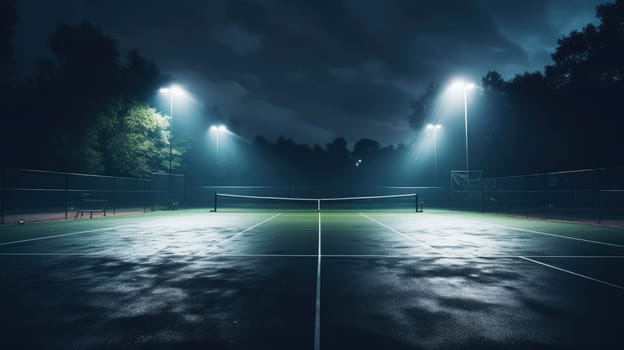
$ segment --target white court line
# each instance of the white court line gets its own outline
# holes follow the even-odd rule
[[[447,255],[443,258],[454,259],[496,259],[541,258],[581,259],[624,259],[624,255],[522,255],[459,255],[455,256],[451,255]],[[437,254],[433,255],[395,255],[373,254],[323,254],[322,258],[359,258],[364,259],[368,258],[373,259],[438,259],[441,257]],[[237,254],[219,253],[206,256],[208,258],[318,258],[318,254]],[[106,253],[73,253],[69,252],[65,253],[61,252],[57,253],[53,252],[0,252],[0,256],[94,256],[96,257],[113,255]],[[173,254],[180,256],[184,256],[187,254]],[[118,255],[117,251],[114,255]]]
[[[579,277],[612,287],[617,289],[624,290],[624,287],[608,282],[575,272],[552,265],[528,258],[529,257],[520,256],[519,258],[524,260],[550,268],[556,270],[570,274]]]
[[[97,232],[109,230],[113,230],[126,226],[116,226],[114,227],[97,229],[81,231],[69,233],[47,236],[20,240],[0,243],[0,246],[10,245],[15,244],[34,241],[49,239],[61,237],[87,233]]]
[[[277,213],[271,217],[266,219],[247,228],[242,231],[241,231],[226,239],[220,241],[207,248],[191,254],[192,255],[198,254],[209,251],[222,244],[232,240],[249,231],[259,226],[272,220],[281,215],[281,213]]]
[[[0,256],[96,256],[94,257],[101,256],[107,256],[106,254],[98,253],[45,253],[37,252],[33,253],[25,252],[16,252],[14,253],[0,253]]]
[[[320,350],[320,306],[321,278],[321,214],[319,211],[318,216],[318,241],[317,264],[316,292],[315,311],[315,317],[314,340],[314,350]]]
[[[550,233],[543,232],[534,230],[519,228],[504,225],[485,222],[479,221],[475,221],[475,222],[492,226],[523,232],[533,233],[543,235],[551,236],[566,239],[574,240],[589,243],[602,245],[616,247],[620,248],[624,248],[624,245],[617,244],[591,240],[568,236]]]
[[[624,245],[592,240],[574,237],[545,232],[515,227],[500,224],[485,222],[485,221],[465,219],[463,218],[461,219],[452,219],[455,221],[461,221],[480,224],[493,226],[507,229],[521,232],[525,232],[543,235],[572,240],[580,241],[588,243],[596,244],[615,247],[624,248]],[[432,214],[435,215],[447,215],[445,214]]]
[[[421,245],[422,246],[435,252],[443,256],[447,257],[447,255],[441,251],[438,250],[402,232],[398,231],[398,230],[387,225],[386,224],[371,217],[362,213],[358,214],[362,216],[398,234]]]

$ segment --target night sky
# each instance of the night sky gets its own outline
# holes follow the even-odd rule
[[[126,1],[110,0],[20,0],[16,39],[18,68],[23,72],[32,71],[36,58],[47,55],[47,38],[59,22],[90,21],[120,41],[120,50],[136,48],[193,94],[195,103],[192,110],[206,118],[227,122],[233,130],[249,139],[260,133],[272,138],[282,135],[306,143],[325,143],[338,136],[345,136],[351,143],[362,137],[374,138],[385,144],[408,142],[412,133],[405,118],[410,113],[409,100],[419,94],[430,81],[443,84],[458,75],[478,82],[488,70],[497,70],[506,78],[527,71],[538,70],[551,63],[550,56],[561,36],[594,20],[595,6],[604,0],[568,0],[364,1],[214,1],[192,0],[165,1],[145,0]]]

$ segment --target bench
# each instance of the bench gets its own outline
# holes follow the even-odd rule
[[[91,194],[83,194],[82,204],[80,208],[76,212],[75,218],[79,217],[77,216],[83,217],[84,213],[89,213],[91,218],[93,218],[93,212],[102,212],[105,217],[106,215],[106,209],[108,202],[106,199],[98,199],[88,198]]]

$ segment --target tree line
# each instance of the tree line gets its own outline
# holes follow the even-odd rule
[[[127,176],[145,176],[152,172],[166,171],[168,166],[169,117],[150,106],[150,99],[162,84],[172,80],[160,72],[155,64],[135,50],[122,53],[116,40],[91,23],[60,24],[50,36],[49,45],[52,57],[38,60],[36,71],[25,78],[15,73],[13,36],[17,17],[15,0],[2,1],[0,24],[0,85],[4,165],[9,166]],[[501,175],[603,166],[624,165],[622,134],[624,123],[619,102],[624,93],[624,0],[597,6],[597,25],[590,24],[561,38],[552,56],[553,62],[541,71],[523,73],[506,80],[497,71],[490,71],[482,78],[476,127],[470,130],[472,165],[491,175]],[[359,182],[365,184],[438,184],[431,162],[419,161],[413,144],[384,146],[373,140],[362,138],[351,147],[340,137],[325,145],[303,145],[283,136],[273,142],[259,135],[253,142],[238,145],[237,155],[218,160],[207,154],[204,138],[174,143],[174,171],[184,173],[194,182],[297,184]],[[406,117],[417,135],[427,123],[436,122],[436,100],[442,92],[440,85],[432,82],[425,91],[410,102],[412,113]],[[462,160],[441,157],[439,175],[444,179],[449,169],[462,169]],[[457,137],[453,147],[461,150],[462,137]]]

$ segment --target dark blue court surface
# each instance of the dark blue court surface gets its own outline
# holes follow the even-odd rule
[[[447,349],[624,348],[624,275],[624,230],[603,227],[454,212],[398,213],[376,211],[290,212],[231,212],[182,211],[169,213],[0,227],[0,280],[1,348],[51,348],[76,349],[95,348],[302,349]]]

